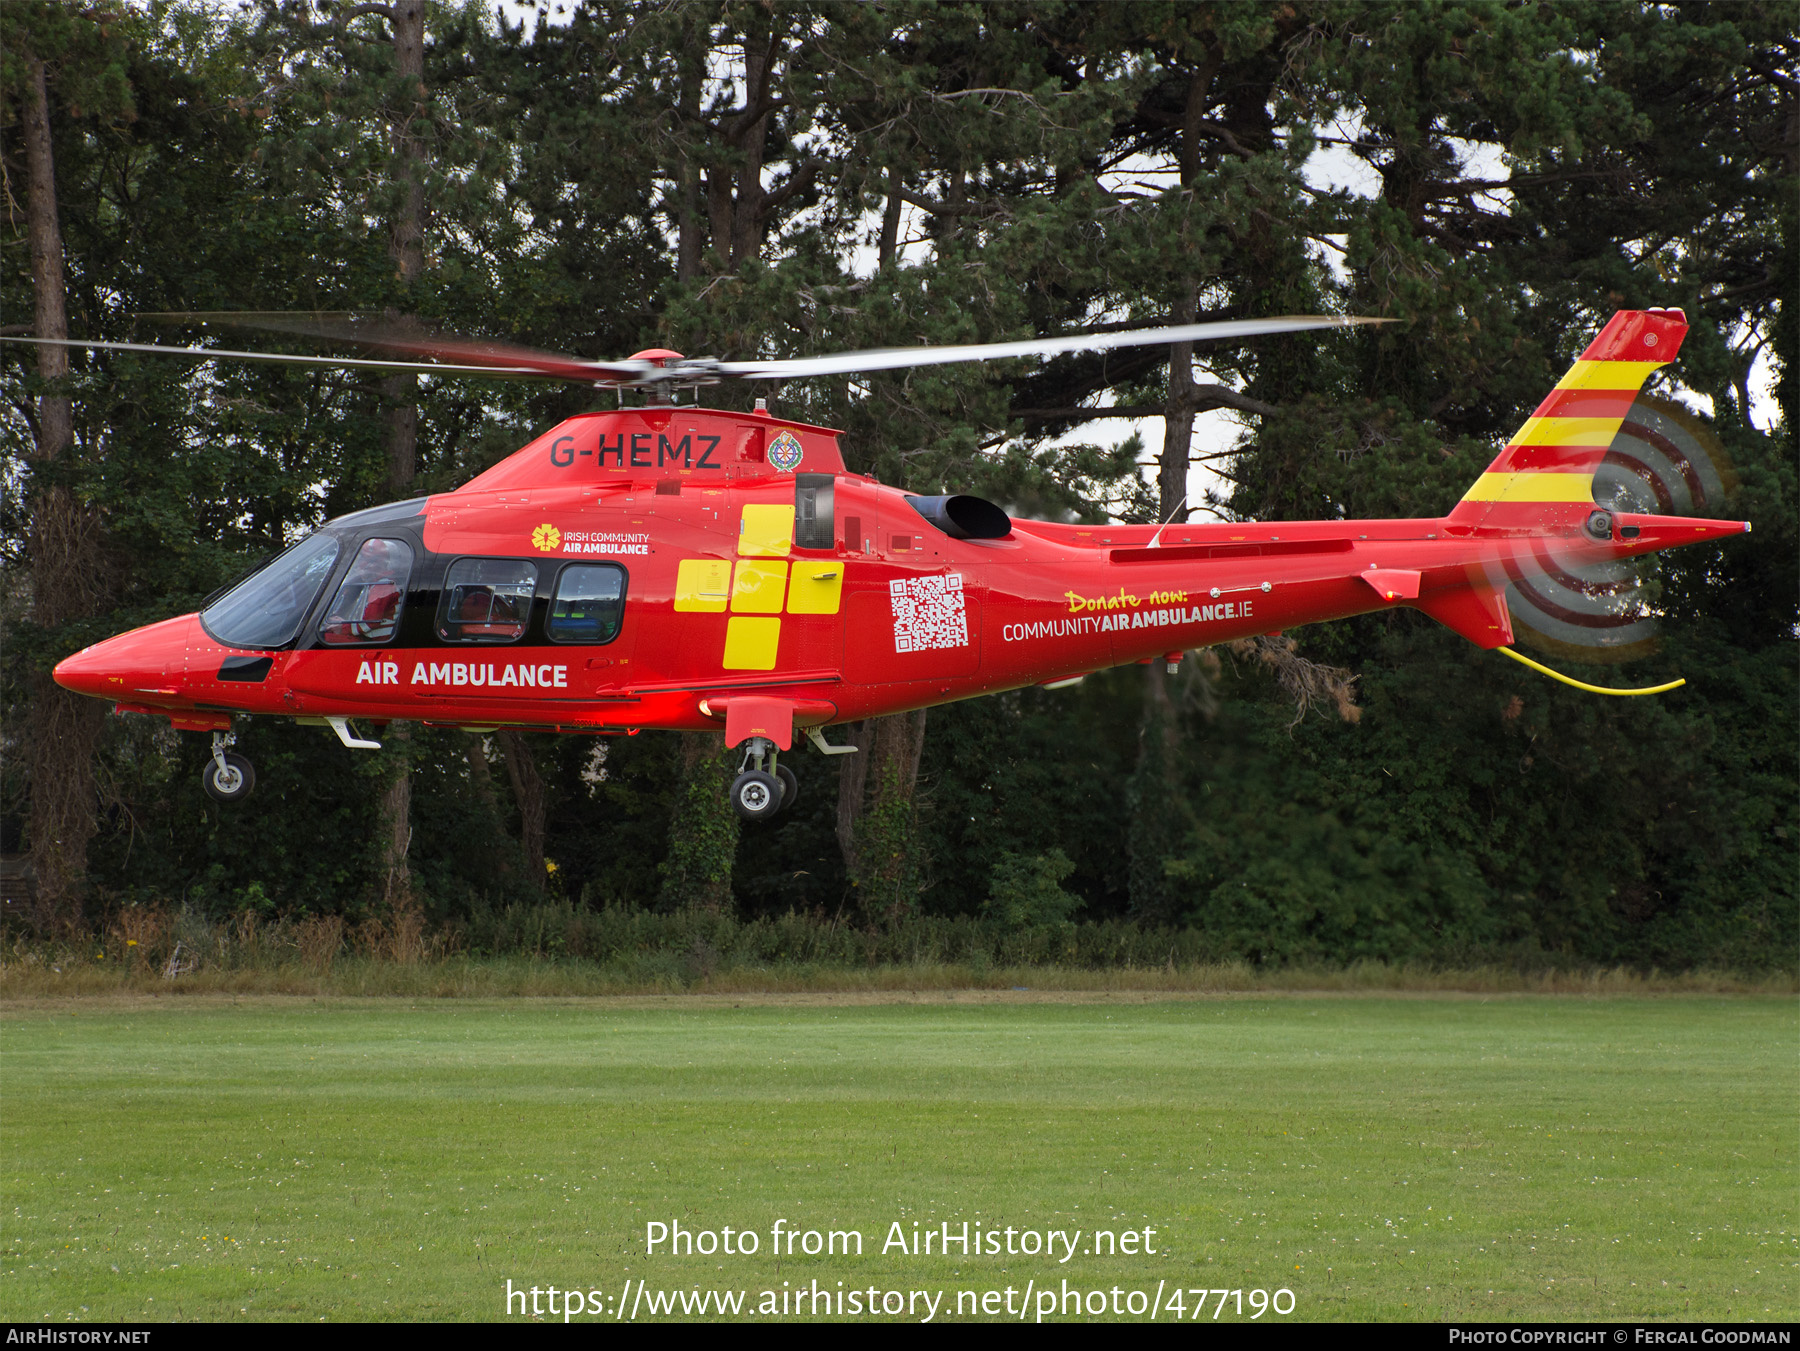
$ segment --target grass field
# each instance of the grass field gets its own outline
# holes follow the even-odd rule
[[[1795,1001],[1787,997],[1011,996],[892,1001],[896,996],[517,1001],[163,998],[15,1001],[0,1012],[0,1178],[5,1190],[0,1318],[503,1318],[506,1288],[671,1289],[786,1289],[948,1290],[938,1318],[952,1317],[958,1291],[1036,1290],[1139,1291],[1206,1289],[1292,1290],[1296,1319],[1767,1319],[1800,1317]],[[881,1253],[891,1229],[967,1222],[995,1229],[1082,1231],[1074,1257]],[[690,1230],[754,1229],[757,1255],[645,1256],[646,1223],[678,1221]],[[772,1254],[775,1221],[803,1230],[861,1232],[863,1257]],[[1148,1229],[1155,1256],[1091,1254],[1092,1232]]]

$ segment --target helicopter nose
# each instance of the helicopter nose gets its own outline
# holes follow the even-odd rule
[[[61,686],[81,694],[129,702],[147,697],[152,700],[180,695],[184,681],[189,637],[197,625],[198,615],[191,614],[140,628],[85,648],[54,667],[53,677]]]

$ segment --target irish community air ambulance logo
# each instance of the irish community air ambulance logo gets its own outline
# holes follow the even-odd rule
[[[767,460],[775,468],[784,472],[791,472],[799,466],[803,457],[803,449],[799,440],[791,432],[783,430],[770,444],[767,451]]]
[[[531,540],[533,547],[544,552],[555,552],[561,545],[561,532],[555,525],[546,523],[535,528],[532,533]]]

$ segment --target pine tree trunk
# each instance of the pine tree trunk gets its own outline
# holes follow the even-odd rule
[[[707,174],[707,190],[712,242],[727,273],[735,271],[742,263],[758,255],[764,238],[766,196],[762,176],[771,119],[767,102],[779,59],[779,43],[757,32],[754,24],[745,34],[745,109],[726,131],[725,140],[736,161],[735,170],[716,164]]]
[[[677,281],[685,283],[699,275],[705,244],[701,204],[700,172],[692,151],[693,139],[699,135],[702,85],[704,81],[703,46],[708,35],[689,24],[687,44],[682,56],[677,116],[681,139],[677,201]]]
[[[867,747],[868,764],[862,771],[866,802],[850,825],[851,847],[847,855],[847,868],[861,906],[870,917],[890,923],[913,913],[924,874],[918,840],[917,783],[925,736],[928,709],[868,720],[856,740]],[[844,834],[844,796],[840,792],[840,845]]]
[[[839,794],[836,815],[836,836],[845,865],[847,877],[854,880],[857,875],[855,828],[862,811],[869,766],[873,721],[866,719],[856,725],[847,743],[857,748],[856,754],[843,757],[839,762]]]
[[[378,809],[378,839],[380,843],[384,901],[395,906],[405,906],[412,900],[412,886],[408,861],[412,831],[410,817],[411,793],[410,765],[411,729],[408,723],[395,722],[389,724],[383,735],[387,755],[397,760],[399,764],[383,789]]]
[[[395,92],[400,104],[389,114],[400,201],[390,225],[390,254],[396,262],[401,280],[410,287],[422,273],[424,143],[418,127],[428,116],[428,91],[424,82],[424,0],[401,0],[393,6]]]
[[[485,738],[478,734],[471,734],[467,750],[468,774],[471,792],[486,814],[485,819],[490,822],[498,819],[499,813],[487,753]]]
[[[46,931],[70,931],[81,922],[87,846],[95,831],[94,759],[104,721],[105,705],[57,686],[48,670],[29,676],[32,704],[30,855],[37,882],[33,920]],[[48,630],[95,612],[100,594],[99,530],[92,512],[55,478],[55,467],[73,443],[73,409],[70,397],[50,391],[39,398],[29,541],[33,621]],[[27,83],[24,134],[28,172],[28,236],[35,301],[35,333],[42,338],[68,338],[66,295],[45,67],[26,52]],[[66,348],[43,346],[38,349],[38,375],[46,381],[64,381],[70,371]]]
[[[890,167],[887,172],[887,194],[879,239],[878,254],[878,268],[886,269],[894,265],[898,257],[899,232],[904,204],[901,194],[902,176],[898,167]]]
[[[394,67],[399,103],[389,114],[398,201],[389,225],[389,252],[403,287],[409,294],[423,272],[423,142],[416,125],[426,114],[427,91],[423,80],[424,0],[401,0],[393,6]],[[387,492],[396,499],[410,494],[416,472],[418,376],[402,372],[381,382],[388,433]],[[382,865],[388,899],[398,904],[411,896],[411,881],[407,855],[410,839],[411,770],[404,762],[384,790],[380,804]],[[394,722],[387,733],[390,741],[409,741],[410,728]]]
[[[1159,661],[1144,666],[1145,685],[1138,758],[1129,786],[1128,881],[1132,915],[1152,923],[1173,920],[1173,900],[1164,870],[1164,859],[1173,853],[1176,843],[1175,807],[1178,800],[1179,727],[1170,698],[1170,680]],[[1158,473],[1158,519],[1163,523],[1187,519],[1187,484],[1194,414],[1193,402],[1192,343],[1172,344],[1165,411],[1165,440]],[[1175,308],[1174,324],[1194,323],[1198,297],[1191,289]]]
[[[425,146],[416,126],[426,115],[427,92],[423,80],[424,14],[422,0],[402,0],[393,10],[395,94],[401,101],[389,114],[397,201],[389,226],[389,253],[402,286],[409,294],[423,272],[423,186]],[[396,498],[410,492],[416,472],[417,418],[417,375],[403,372],[381,382],[388,429],[389,463],[386,486]]]
[[[1157,661],[1144,667],[1145,685],[1137,764],[1127,789],[1128,812],[1128,889],[1131,914],[1142,922],[1169,923],[1179,919],[1179,899],[1166,874],[1164,861],[1178,853],[1183,829],[1179,774],[1181,743],[1179,722],[1171,693],[1172,680]]]
[[[1186,521],[1188,513],[1187,500],[1192,436],[1194,423],[1195,383],[1192,369],[1193,343],[1171,344],[1164,417],[1165,427],[1164,443],[1158,466],[1158,521],[1163,522]],[[1189,288],[1174,308],[1173,323],[1178,326],[1194,323],[1198,308],[1197,291]]]
[[[544,848],[546,813],[544,782],[534,757],[523,735],[515,729],[502,729],[495,734],[501,747],[520,812],[520,839],[529,885],[541,893],[545,880]]]
[[[1186,521],[1188,487],[1195,398],[1192,343],[1172,344],[1165,407],[1165,434],[1158,475],[1159,522]],[[1185,93],[1182,124],[1177,137],[1177,166],[1183,188],[1194,189],[1201,167],[1202,126],[1214,80],[1223,60],[1223,50],[1215,45],[1200,68],[1190,75]],[[1198,310],[1199,288],[1184,280],[1182,293],[1173,308],[1172,324],[1179,326],[1194,323]]]
[[[35,336],[66,340],[68,336],[62,242],[56,197],[53,148],[49,120],[46,71],[42,62],[28,57],[28,93],[25,128],[28,174],[28,232],[36,311]],[[72,399],[47,394],[39,400],[38,458],[53,462],[72,443]],[[47,381],[64,379],[69,373],[68,348],[44,346],[37,348],[38,374]]]
[[[1145,686],[1138,758],[1128,789],[1130,820],[1127,843],[1129,895],[1132,915],[1149,922],[1171,922],[1176,908],[1163,863],[1175,850],[1179,835],[1178,798],[1179,725],[1170,699],[1169,680],[1160,661],[1145,666]],[[1188,489],[1195,397],[1192,343],[1171,344],[1166,400],[1164,444],[1158,467],[1158,520],[1165,523],[1184,521],[1189,516]],[[1173,324],[1193,324],[1198,310],[1198,289],[1188,288],[1174,307]],[[1182,146],[1183,178],[1191,178],[1198,164],[1190,149],[1197,138],[1192,128],[1185,128]],[[1189,112],[1192,116],[1201,79],[1190,82]]]

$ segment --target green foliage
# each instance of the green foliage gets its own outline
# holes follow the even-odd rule
[[[1074,871],[1074,863],[1058,848],[1047,853],[1027,856],[1005,851],[992,869],[990,892],[982,910],[1006,930],[1016,932],[1044,929],[1071,930],[1070,918],[1081,905],[1081,899],[1064,890],[1060,884]]]
[[[1215,722],[1195,729],[1196,761],[1189,774],[1198,824],[1168,870],[1195,901],[1188,917],[1225,951],[1264,963],[1369,958],[1450,963],[1541,959],[1546,954],[1656,964],[1762,965],[1800,940],[1791,894],[1800,824],[1792,796],[1775,787],[1791,770],[1792,672],[1779,652],[1725,669],[1704,644],[1671,655],[1694,676],[1694,689],[1662,701],[1586,698],[1467,648],[1416,619],[1402,619],[1363,672],[1364,717],[1356,727],[1313,721],[1288,734],[1278,712],[1240,698],[1226,700]]]
[[[874,787],[873,801],[857,819],[854,833],[857,864],[855,871],[856,900],[865,915],[888,925],[914,913],[922,886],[924,863],[919,827],[919,808],[915,799],[899,789],[900,769],[891,760],[876,767],[883,780]]]
[[[731,904],[731,881],[740,821],[726,803],[728,791],[742,753],[715,743],[709,735],[685,733],[684,772],[681,791],[669,829],[669,853],[659,869],[662,877],[660,904],[665,909],[699,908],[714,911],[728,911]]]
[[[1060,848],[1075,865],[1068,889],[1082,897],[1090,915],[1116,915],[1125,911],[1129,882],[1120,844],[1131,816],[1124,794],[1109,790],[1129,777],[1136,748],[1138,672],[1134,669],[1099,674],[1074,690],[1024,689],[933,710],[921,774],[921,852],[931,865],[922,900],[927,913],[976,915],[986,898],[993,867],[1007,851],[1033,856]]]

